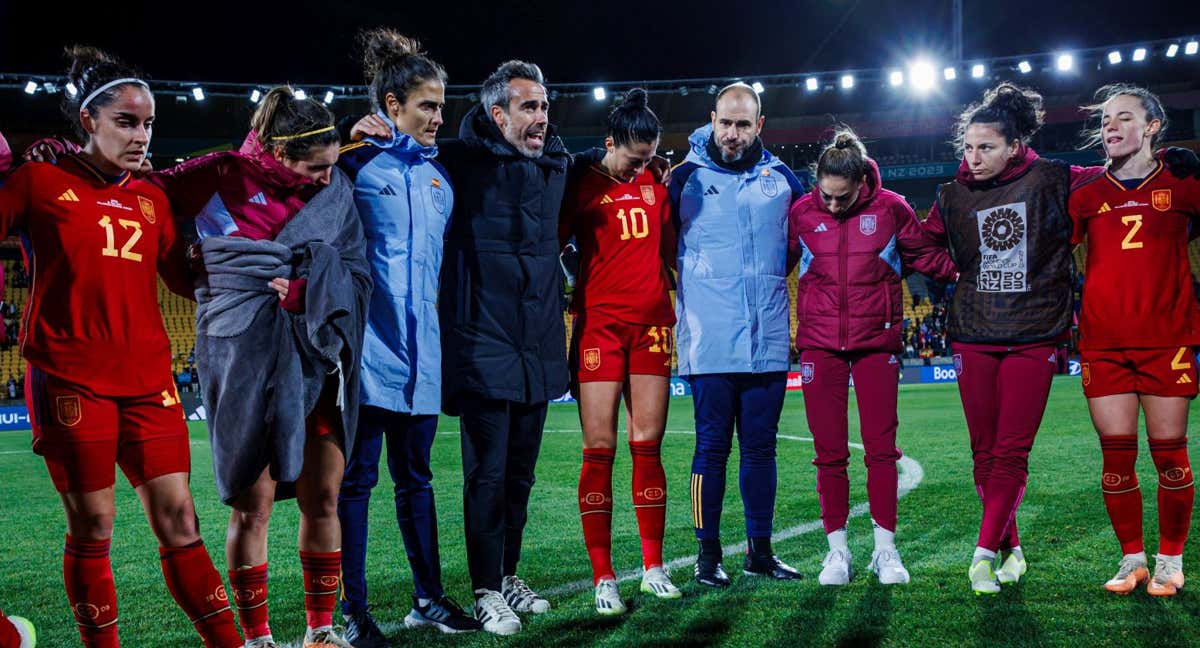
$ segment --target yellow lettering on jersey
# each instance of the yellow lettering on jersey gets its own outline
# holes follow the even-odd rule
[[[99,226],[105,229],[106,239],[106,244],[102,251],[102,255],[108,257],[118,257],[137,262],[142,261],[142,254],[133,251],[133,248],[142,236],[141,222],[119,218],[117,222],[124,230],[133,230],[132,234],[119,251],[115,245],[115,233],[111,218],[105,214],[98,222]]]
[[[1180,347],[1171,364],[1171,369],[1174,370],[1179,371],[1192,368],[1191,359],[1186,357],[1189,355],[1189,347]]]
[[[641,208],[631,208],[628,213],[628,218],[624,209],[619,210],[617,217],[622,222],[622,234],[620,238],[623,241],[632,238],[644,238],[649,235],[648,218],[645,210]]]
[[[1121,218],[1122,225],[1131,226],[1130,230],[1122,241],[1121,249],[1123,250],[1143,248],[1144,244],[1139,241],[1132,241],[1142,226],[1142,215],[1128,215]]]

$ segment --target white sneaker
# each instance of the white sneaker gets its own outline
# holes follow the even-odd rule
[[[474,605],[474,612],[476,617],[481,623],[484,631],[499,635],[514,635],[522,629],[521,621],[499,593],[493,590],[480,589],[475,591],[477,598]]]
[[[621,599],[617,582],[612,579],[602,579],[595,587],[595,602],[596,610],[599,614],[604,615],[612,616],[624,614],[627,610],[626,606]]]
[[[551,608],[550,602],[536,593],[518,576],[513,575],[503,577],[501,594],[513,611],[525,613],[530,612],[537,614],[545,613]]]
[[[317,629],[312,628],[308,628],[303,642],[304,648],[354,648],[351,644],[344,639],[332,626],[325,626]]]
[[[16,648],[34,648],[36,645],[36,631],[31,621],[21,616],[9,616],[8,618],[16,628],[19,637],[21,641]]]
[[[877,575],[880,583],[886,585],[909,583],[910,577],[909,573],[902,563],[899,553],[894,547],[873,551],[870,567],[871,571]]]
[[[665,568],[661,566],[656,566],[645,571],[642,578],[640,589],[643,593],[652,594],[658,598],[665,599],[677,599],[683,596],[682,592],[673,584]]]
[[[818,580],[821,585],[839,586],[848,584],[853,576],[850,553],[842,549],[833,549],[828,552],[822,563],[822,569],[819,575]]]
[[[276,643],[271,635],[264,636],[246,640],[243,648],[279,648],[279,645]]]

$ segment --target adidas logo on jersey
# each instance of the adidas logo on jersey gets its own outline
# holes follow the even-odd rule
[[[706,196],[710,196],[719,195],[719,192],[715,186],[710,185],[703,194]]]
[[[614,202],[612,198],[607,195],[604,195],[600,201],[600,204],[610,204]]]
[[[1112,210],[1112,209],[1106,201],[1098,210],[1098,213],[1106,213]]]
[[[1188,374],[1182,374],[1177,381],[1177,384],[1189,384],[1193,382]]]
[[[79,199],[73,190],[74,189],[69,189],[58,197],[58,201],[75,202],[79,202]]]
[[[821,223],[813,230],[814,234],[816,232],[824,232],[828,231],[828,227],[823,223]]]
[[[394,189],[388,184],[383,187],[379,193],[380,195],[391,196],[395,196],[397,195]]]
[[[259,192],[250,198],[249,201],[250,203],[262,205],[267,205],[267,201],[263,192]]]

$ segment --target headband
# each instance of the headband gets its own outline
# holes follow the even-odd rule
[[[140,85],[150,91],[149,85],[143,80],[135,78],[120,78],[104,84],[95,90],[86,97],[80,105],[81,108],[86,109],[87,105],[95,99],[100,94],[116,86],[126,84],[135,84]]]
[[[271,141],[284,141],[302,138],[335,130],[335,126],[331,125],[329,126],[292,135],[274,136],[267,138]]]

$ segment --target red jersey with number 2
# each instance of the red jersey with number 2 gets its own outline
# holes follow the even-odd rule
[[[670,325],[676,321],[669,295],[668,271],[664,261],[664,249],[672,258],[675,238],[670,218],[666,187],[656,182],[648,171],[644,171],[630,182],[623,182],[593,165],[568,184],[560,224],[560,240],[565,242],[574,236],[580,255],[580,271],[571,309],[578,313],[586,311],[602,312],[626,322],[653,325]]]
[[[1157,169],[1134,187],[1127,187],[1107,172],[1072,192],[1068,205],[1074,224],[1073,242],[1087,244],[1082,310],[1080,324],[1082,350],[1154,348],[1200,346],[1200,309],[1195,295],[1188,254],[1188,241],[1199,233],[1200,203],[1200,181],[1191,178],[1177,179],[1160,163]]]
[[[181,243],[177,236],[168,202],[161,189],[125,174],[109,179],[79,156],[65,156],[57,164],[29,163],[19,168],[0,189],[0,238],[19,230],[31,251],[32,285],[20,332],[22,356],[48,374],[87,388],[102,396],[133,396],[159,392],[170,373],[170,348],[158,302],[158,274],[175,293],[193,294]]]

